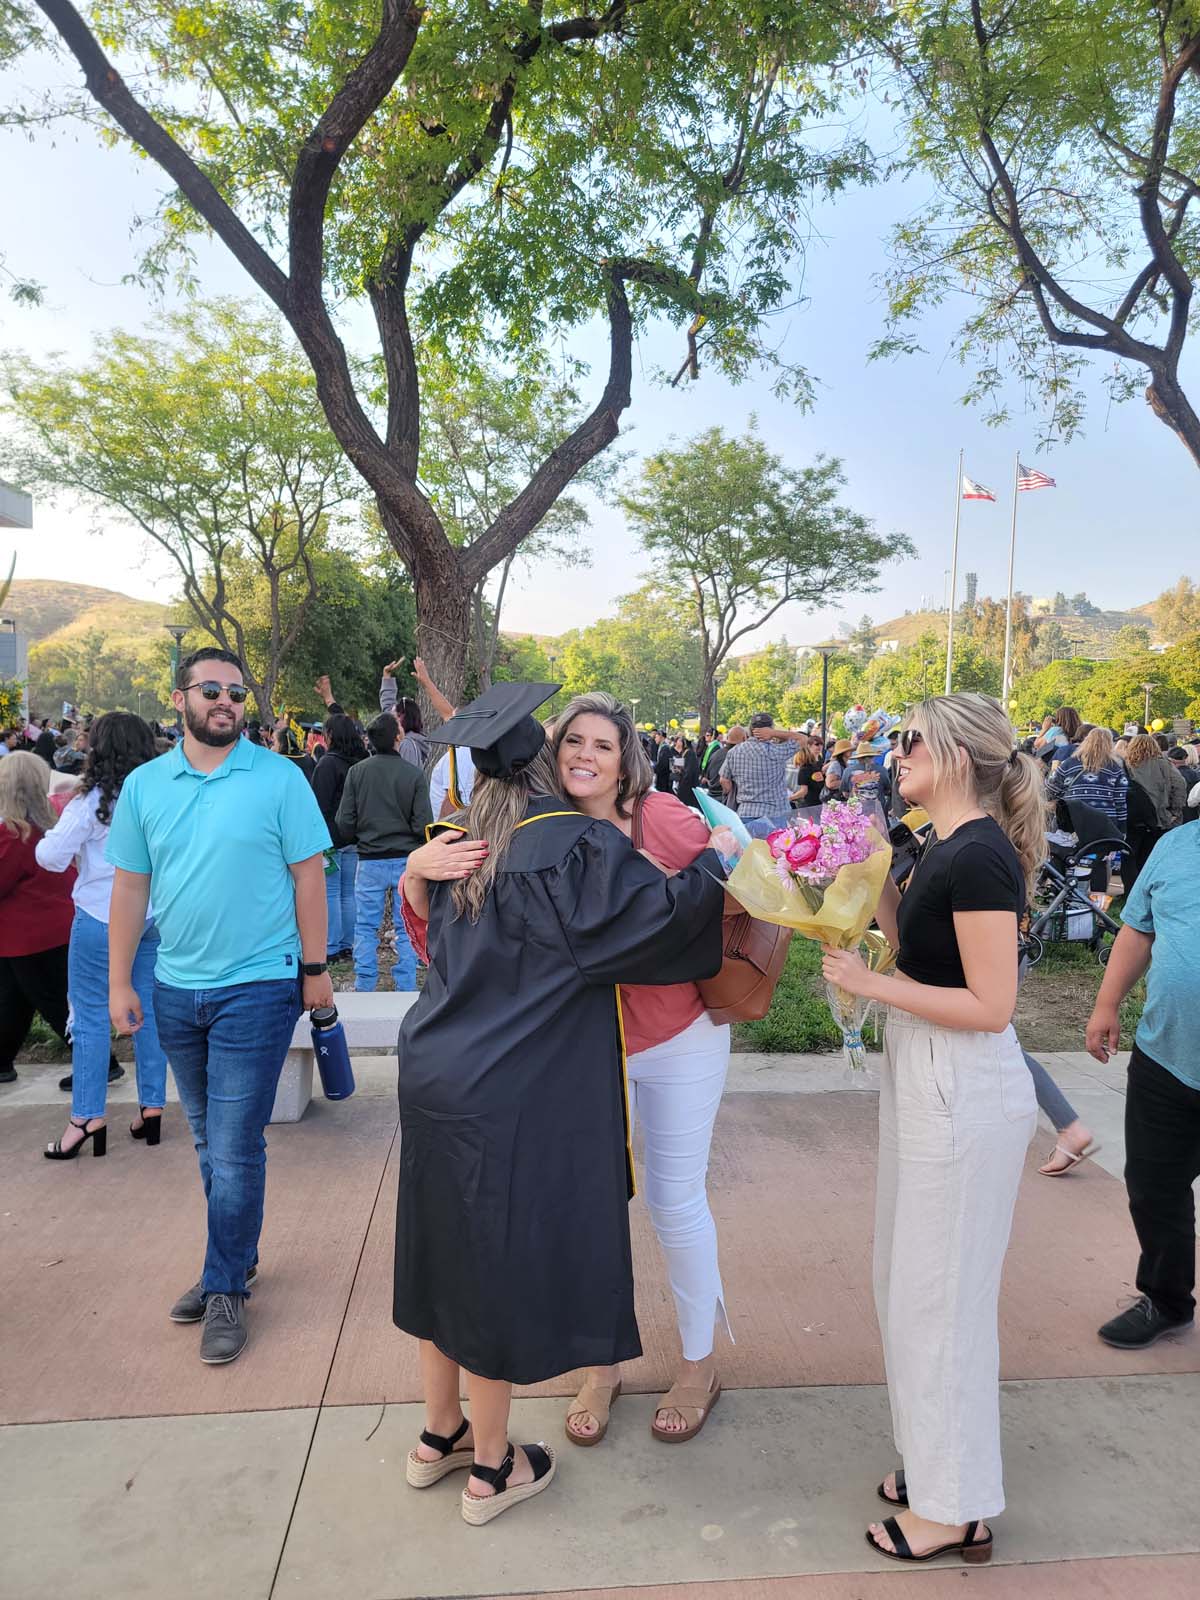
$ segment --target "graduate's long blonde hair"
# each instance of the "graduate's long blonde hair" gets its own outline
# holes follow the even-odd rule
[[[467,915],[472,922],[478,921],[496,876],[503,864],[517,827],[526,819],[530,800],[544,798],[564,801],[555,765],[548,742],[528,765],[510,778],[492,778],[476,770],[471,800],[467,808],[446,820],[463,829],[469,837],[488,842],[489,854],[483,865],[468,878],[456,880],[451,891],[456,916]]]

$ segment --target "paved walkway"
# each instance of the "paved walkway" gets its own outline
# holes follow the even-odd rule
[[[0,1342],[0,1471],[6,1516],[0,1555],[1,1599],[181,1599],[230,1592],[248,1600],[557,1595],[560,1600],[736,1600],[937,1600],[969,1582],[980,1596],[1194,1597],[1200,1590],[1200,1520],[1194,1506],[1200,1420],[1200,1337],[1166,1341],[1141,1357],[1107,1349],[1093,1331],[1130,1289],[1135,1252],[1120,1182],[1123,1067],[1069,1054],[1044,1059],[1105,1145],[1098,1162],[1062,1182],[1035,1175],[1051,1139],[1037,1137],[1017,1211],[1001,1312],[1008,1501],[991,1569],[900,1570],[870,1554],[861,1531],[879,1509],[872,1489],[893,1461],[870,1293],[869,1254],[875,1100],[871,1074],[853,1083],[829,1057],[736,1057],[714,1144],[711,1184],[736,1345],[718,1347],[725,1392],[701,1441],[668,1455],[648,1433],[654,1398],[666,1385],[678,1348],[656,1243],[639,1202],[633,1215],[644,1358],[632,1365],[605,1444],[586,1453],[561,1444],[559,1480],[543,1499],[481,1531],[458,1519],[456,1478],[420,1496],[405,1488],[402,1464],[420,1423],[413,1347],[388,1321],[396,1154],[393,1062],[358,1059],[359,1095],[339,1106],[318,1100],[300,1124],[272,1129],[267,1219],[249,1350],[229,1369],[206,1369],[196,1359],[197,1330],[172,1326],[165,1308],[196,1274],[204,1226],[193,1155],[176,1111],[155,1151],[120,1133],[132,1086],[113,1090],[109,1157],[58,1167],[37,1157],[66,1114],[55,1068],[30,1068],[0,1095],[0,1278],[6,1310]],[[513,1436],[559,1442],[570,1377],[520,1393]]]

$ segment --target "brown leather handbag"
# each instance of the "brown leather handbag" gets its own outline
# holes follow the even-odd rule
[[[724,960],[718,974],[697,984],[700,996],[713,1022],[719,1024],[762,1019],[767,1013],[786,961],[794,930],[753,918],[727,896],[723,927]],[[643,849],[643,801],[640,797],[635,804],[632,822],[632,843],[636,849]]]

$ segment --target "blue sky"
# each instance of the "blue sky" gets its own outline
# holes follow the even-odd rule
[[[846,500],[884,531],[902,530],[914,538],[919,558],[887,568],[880,595],[852,595],[823,613],[789,607],[770,621],[761,638],[817,639],[841,617],[885,619],[942,593],[953,521],[955,466],[962,446],[966,472],[998,492],[998,503],[964,505],[960,571],[978,570],[981,594],[1003,595],[1014,450],[1058,479],[1058,489],[1021,496],[1016,586],[1038,594],[1085,589],[1099,605],[1121,609],[1150,599],[1184,572],[1200,578],[1200,479],[1185,450],[1140,400],[1111,408],[1095,371],[1086,437],[1035,458],[1036,418],[1023,418],[1014,394],[1015,426],[995,431],[958,402],[969,376],[953,357],[954,306],[928,316],[920,332],[928,355],[870,365],[865,354],[882,327],[883,305],[874,280],[884,265],[888,228],[914,208],[920,193],[898,183],[845,194],[815,214],[817,235],[802,269],[806,303],[779,321],[787,357],[804,363],[819,381],[816,407],[806,415],[772,397],[765,379],[733,387],[711,373],[679,390],[662,390],[648,381],[651,370],[679,360],[677,338],[655,330],[635,354],[634,404],[626,414],[623,447],[640,454],[714,424],[739,431],[753,412],[770,446],[796,466],[821,452],[842,457],[847,475]],[[40,358],[54,349],[81,356],[94,333],[116,325],[141,328],[159,308],[146,293],[121,283],[138,258],[132,219],[151,212],[161,185],[157,167],[120,150],[102,148],[90,133],[67,129],[31,145],[18,133],[0,130],[3,236],[10,267],[47,284],[47,304],[36,310],[0,305],[0,342]],[[135,536],[83,507],[41,505],[33,534],[17,534],[18,575],[95,583],[149,598],[170,598],[169,575]],[[548,633],[589,622],[635,584],[646,563],[618,512],[599,506],[593,519],[591,571],[538,568],[522,576],[506,607],[504,626]],[[200,245],[199,270],[205,293],[251,296],[256,291],[221,246]],[[583,341],[601,379],[606,340],[598,328]],[[1200,390],[1200,343],[1194,341],[1186,371],[1194,398]]]

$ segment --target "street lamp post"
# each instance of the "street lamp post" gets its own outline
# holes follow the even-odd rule
[[[171,658],[171,685],[174,689],[178,677],[181,659],[181,648],[183,639],[190,630],[190,625],[177,623],[166,623],[165,627],[172,637]],[[178,712],[176,722],[180,721]]]
[[[836,646],[822,646],[817,649],[822,659],[821,721],[822,739],[826,743],[828,739],[828,696],[829,662],[830,658],[836,651]]]
[[[1157,685],[1153,682],[1147,682],[1141,685],[1144,693],[1144,720],[1143,724],[1148,730],[1150,723],[1150,700],[1152,689]]]

